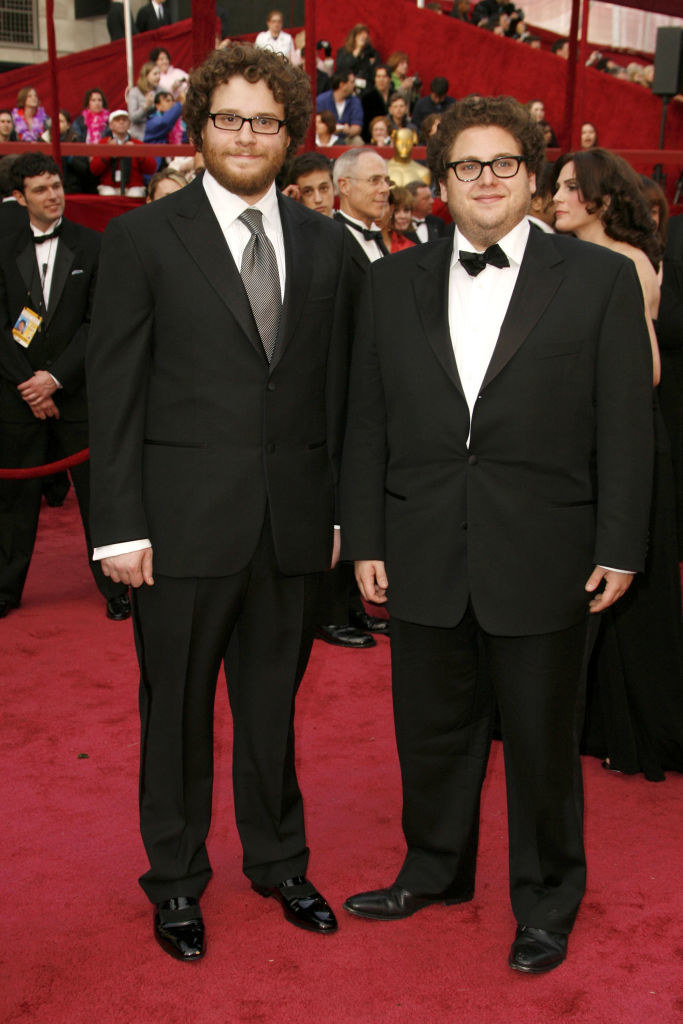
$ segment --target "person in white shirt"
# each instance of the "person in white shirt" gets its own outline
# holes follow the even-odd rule
[[[533,229],[526,219],[544,149],[542,130],[529,111],[509,97],[472,97],[451,105],[427,147],[429,165],[455,223],[454,234],[371,264],[354,342],[341,489],[342,558],[356,560],[356,576],[364,599],[390,605],[393,702],[403,789],[403,829],[408,851],[393,885],[352,895],[343,905],[351,914],[383,921],[405,918],[432,904],[459,904],[474,898],[480,796],[488,759],[495,701],[499,708],[504,748],[508,806],[510,899],[518,928],[507,959],[511,969],[537,975],[562,964],[585,887],[580,741],[585,689],[584,659],[589,618],[619,600],[645,565],[653,452],[652,360],[638,277],[630,260],[597,246]]]
[[[255,41],[256,46],[263,49],[267,49],[280,54],[296,65],[300,63],[300,58],[296,50],[292,36],[283,30],[283,16],[280,10],[271,10],[267,17],[267,29],[258,34]]]
[[[141,677],[142,751],[140,825],[150,867],[139,881],[154,908],[154,935],[166,953],[187,962],[205,955],[204,929],[199,901],[212,873],[206,843],[211,819],[213,711],[216,682],[223,661],[234,719],[233,788],[245,873],[257,894],[278,900],[288,921],[321,935],[337,930],[334,912],[305,876],[308,859],[301,794],[296,777],[293,728],[294,700],[312,647],[319,577],[336,562],[339,543],[334,518],[350,339],[347,235],[335,222],[278,193],[274,179],[305,137],[313,110],[306,73],[273,53],[243,43],[213,51],[191,77],[183,114],[193,143],[204,155],[205,173],[169,196],[110,221],[104,237],[87,364],[92,411],[93,540],[105,574],[132,586]]]

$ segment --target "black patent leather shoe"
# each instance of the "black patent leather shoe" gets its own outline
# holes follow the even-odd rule
[[[349,913],[365,918],[385,921],[403,919],[430,905],[437,904],[453,905],[470,901],[473,897],[472,891],[460,895],[453,890],[446,890],[437,894],[421,894],[413,893],[396,884],[387,888],[364,892],[350,897],[342,904]]]
[[[375,646],[376,642],[372,636],[350,625],[341,626],[332,624],[333,625],[317,625],[316,630],[317,636],[330,644],[355,649],[362,649]]]
[[[130,598],[126,592],[125,594],[109,599],[106,605],[106,614],[108,618],[117,621],[123,621],[129,618],[131,614],[131,609]]]
[[[154,917],[154,935],[161,948],[173,957],[185,962],[191,962],[201,959],[205,952],[205,930],[200,908],[197,899],[192,897],[174,897],[157,905]]]
[[[264,897],[275,897],[282,905],[285,918],[296,926],[322,934],[329,934],[335,932],[338,926],[335,916],[327,902],[309,881],[302,876],[296,876],[271,887],[261,886],[252,882],[252,889]]]
[[[531,927],[520,925],[517,929],[516,937],[512,945],[508,961],[510,967],[515,970],[526,973],[544,973],[557,967],[565,960],[567,952],[568,935],[551,932]]]
[[[371,616],[365,612],[354,611],[350,613],[350,624],[360,630],[371,633],[388,634],[390,629],[390,624],[388,619]]]

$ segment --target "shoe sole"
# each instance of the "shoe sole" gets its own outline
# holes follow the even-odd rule
[[[155,938],[159,946],[166,954],[179,961],[185,963],[192,963],[203,959],[206,949],[203,950],[199,953],[190,957],[185,957],[176,951],[174,949],[170,944],[167,944],[155,931]]]
[[[433,900],[411,910],[400,914],[396,914],[388,916],[371,914],[352,908],[345,903],[342,904],[343,908],[350,914],[369,920],[388,922],[405,919],[431,906],[436,906],[443,905],[448,906],[457,905],[469,902],[473,899],[473,894],[462,897]]]
[[[547,966],[539,967],[527,967],[513,963],[512,961],[508,960],[508,964],[510,968],[520,973],[531,974],[543,974],[555,969],[565,962],[566,957]]]
[[[359,644],[353,643],[349,643],[328,638],[317,632],[315,635],[317,639],[321,639],[322,641],[334,646],[338,646],[347,649],[367,649],[376,646],[376,642],[372,637],[370,643],[365,643]]]

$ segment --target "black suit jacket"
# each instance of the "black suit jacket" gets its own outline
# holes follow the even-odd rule
[[[122,3],[118,2],[112,2],[106,16],[106,24],[110,36],[110,40],[114,41],[125,37],[125,26],[124,7]],[[131,15],[131,34],[135,34],[136,28]]]
[[[470,447],[466,443],[471,420],[455,362],[448,321],[447,296],[452,240],[448,238],[403,252],[369,267],[365,302],[354,352],[342,480],[342,557],[386,560],[391,612],[401,618],[432,626],[454,626],[461,619],[470,598],[483,629],[500,635],[526,635],[563,629],[580,620],[586,608],[585,582],[595,564],[640,571],[644,564],[652,459],[652,365],[640,287],[632,262],[604,249],[568,238],[532,231],[509,307],[473,413]]]
[[[164,3],[162,9],[162,21],[158,20],[153,4],[149,2],[139,9],[136,18],[136,27],[138,32],[144,32],[156,29],[172,23],[172,18],[167,3]]]
[[[338,224],[280,195],[279,199],[286,253],[286,292],[275,356],[268,365],[242,281],[199,178],[172,196],[111,221],[103,241],[101,284],[97,291],[87,363],[91,421],[92,532],[95,546],[150,537],[155,551],[155,570],[171,576],[225,576],[243,569],[255,550],[268,504],[278,564],[287,575],[321,571],[330,565],[347,378],[350,301],[347,261],[347,233]]]
[[[0,243],[0,419],[16,422],[34,422],[34,416],[17,391],[17,384],[31,377],[37,369],[49,370],[63,386],[52,395],[63,419],[80,421],[88,419],[84,372],[85,353],[98,265],[100,234],[64,219],[58,243],[47,312],[42,308],[43,300],[33,238],[28,225],[21,231]],[[24,305],[43,315],[43,323],[27,350],[12,338],[11,330]]]

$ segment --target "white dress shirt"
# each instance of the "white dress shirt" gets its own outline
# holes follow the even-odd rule
[[[429,239],[428,232],[428,227],[425,219],[419,220],[413,218],[413,222],[416,228],[416,232],[417,236],[422,243],[427,243]]]
[[[346,219],[351,223],[345,225],[360,245],[366,254],[371,263],[379,259],[384,255],[377,242],[373,239],[366,239],[362,232],[369,229],[366,224],[350,216],[347,212],[341,211]],[[379,226],[373,222],[370,226],[369,230],[380,231]]]
[[[47,310],[49,299],[59,238],[54,238],[35,245],[36,256],[42,288],[45,310]],[[62,223],[61,217],[47,229],[39,229],[30,221],[30,227],[34,236],[41,236],[49,234]]]
[[[292,36],[286,32],[281,31],[277,37],[273,36],[269,30],[265,30],[257,34],[254,46],[259,48],[271,50],[284,56],[293,63],[298,63],[295,57],[295,51],[294,42]]]
[[[252,233],[238,218],[245,209],[253,208],[262,211],[264,231],[274,247],[280,280],[282,298],[284,299],[286,274],[284,240],[275,184],[273,183],[265,196],[251,207],[244,200],[230,192],[222,186],[205,170],[202,179],[202,184],[230,251],[239,273],[244,252]],[[96,547],[92,559],[97,560],[112,556],[134,552],[152,546],[149,538]]]
[[[530,230],[528,220],[524,219],[497,243],[509,259],[510,267],[500,268],[488,265],[476,276],[470,276],[459,260],[459,250],[475,252],[477,250],[456,227],[449,277],[448,311],[450,332],[458,371],[470,413],[470,421],[483,379],[491,359],[519,272]]]

